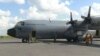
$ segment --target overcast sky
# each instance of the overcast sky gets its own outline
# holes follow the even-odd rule
[[[83,20],[79,17],[82,15],[86,15],[85,16],[87,15],[88,7],[91,6],[92,6],[92,10],[91,14],[92,16],[96,16],[100,15],[100,0],[0,0],[0,35],[6,35],[7,29],[14,27],[14,26],[18,21],[30,19],[41,20],[49,20],[49,18],[52,20],[62,20],[66,21],[64,20],[68,21],[69,19],[69,12],[71,11],[73,14],[73,18],[79,20]]]

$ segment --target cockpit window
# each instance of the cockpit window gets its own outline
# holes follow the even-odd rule
[[[25,22],[21,22],[21,25],[24,26],[25,24]]]
[[[18,22],[15,26],[15,27],[20,26],[24,26],[25,24],[25,22],[21,21],[22,22]]]

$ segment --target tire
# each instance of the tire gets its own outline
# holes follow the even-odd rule
[[[67,38],[67,41],[70,42],[71,42],[72,39],[71,38]]]
[[[78,37],[74,37],[73,40],[73,42],[78,42],[79,41]]]
[[[25,38],[22,38],[22,43],[26,43]]]

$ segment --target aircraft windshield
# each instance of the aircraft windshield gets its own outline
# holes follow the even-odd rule
[[[18,26],[24,26],[25,24],[25,22],[19,22],[15,25]]]

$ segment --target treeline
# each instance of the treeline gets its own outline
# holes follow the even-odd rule
[[[12,38],[14,37],[8,36],[0,36],[0,39],[5,38]]]

